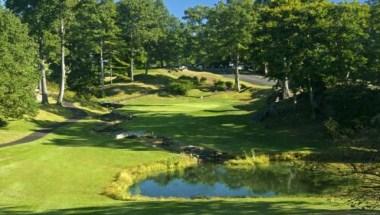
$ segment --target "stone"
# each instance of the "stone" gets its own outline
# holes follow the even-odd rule
[[[119,140],[127,138],[138,138],[145,137],[146,135],[146,133],[142,131],[138,131],[136,132],[124,132],[116,135],[115,139]]]

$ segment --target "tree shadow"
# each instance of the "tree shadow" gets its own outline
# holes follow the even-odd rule
[[[112,206],[98,207],[87,207],[52,210],[45,212],[37,212],[25,211],[21,209],[5,207],[0,208],[0,213],[12,215],[23,215],[27,214],[34,215],[54,215],[58,214],[62,215],[75,214],[106,214],[110,215],[123,214],[131,214],[135,215],[144,214],[181,214],[185,215],[208,214],[218,215],[243,214],[286,214],[290,215],[311,214],[319,215],[334,214],[334,215],[338,214],[342,215],[349,214],[376,214],[378,211],[370,211],[343,209],[335,209],[321,206],[319,201],[314,203],[299,200],[293,201],[278,201],[264,200],[255,202],[251,202],[246,200],[236,201],[214,200],[175,201],[171,200],[163,200],[159,201],[133,201]]]
[[[164,75],[160,75],[158,74],[154,75],[140,74],[135,76],[135,80],[139,82],[141,82],[145,84],[154,85],[162,87],[162,86],[166,86],[175,80],[174,78]]]
[[[160,149],[155,148],[148,146],[144,144],[143,140],[136,139],[132,139],[116,140],[116,133],[112,133],[108,134],[99,132],[97,132],[95,128],[100,124],[94,121],[79,121],[66,126],[62,126],[57,129],[54,129],[51,133],[56,135],[60,138],[52,138],[42,144],[49,145],[56,145],[62,147],[101,147],[117,149],[126,149],[136,151],[160,151]]]
[[[120,93],[124,93],[129,95],[137,93],[142,94],[156,93],[157,91],[157,90],[152,88],[152,87],[143,86],[136,84],[129,84],[127,85],[117,85],[107,86],[106,91],[105,89],[105,94],[107,97],[111,97],[116,95]]]

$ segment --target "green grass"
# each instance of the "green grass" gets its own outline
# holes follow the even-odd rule
[[[70,115],[70,113],[62,108],[54,105],[46,105],[41,107],[36,117],[29,117],[23,120],[10,121],[7,126],[0,128],[0,145],[6,143],[16,140],[20,139],[32,133],[39,128],[48,126],[58,122],[62,122],[66,120]]]
[[[145,146],[136,140],[128,140],[116,141],[110,136],[93,132],[92,129],[99,121],[88,119],[55,130],[52,134],[32,143],[0,149],[0,214],[185,214],[189,215],[202,214],[332,214],[363,213],[351,210],[344,201],[322,197],[301,197],[223,199],[186,200],[182,199],[146,200],[127,202],[116,201],[101,194],[107,186],[121,170],[143,164],[155,163],[178,155],[153,148]],[[171,137],[184,144],[201,145],[236,153],[242,153],[253,148],[262,151],[292,151],[317,150],[327,143],[317,128],[311,123],[290,126],[289,122],[280,124],[270,123],[266,125],[253,123],[251,119],[252,113],[263,105],[262,97],[266,93],[264,88],[259,91],[247,91],[243,93],[227,92],[216,93],[193,90],[185,97],[169,97],[156,94],[146,94],[146,90],[159,90],[159,83],[118,84],[111,88],[121,88],[120,92],[110,94],[106,101],[120,101],[128,105],[123,111],[135,114],[137,117],[123,125],[127,130],[152,131],[157,134]],[[65,114],[49,109],[34,120],[12,122],[6,129],[1,129],[0,143],[19,138],[46,123],[65,120]],[[206,73],[210,79],[218,76]],[[128,86],[136,87],[131,91]]]
[[[217,93],[203,92],[194,89],[187,97],[164,97],[156,95],[149,95],[130,100],[125,101],[126,106],[123,110],[128,113],[134,113],[138,118],[124,125],[126,129],[136,131],[140,130],[174,138],[184,144],[198,145],[205,146],[230,152],[239,153],[253,149],[263,152],[281,151],[279,152],[318,150],[327,145],[327,139],[323,134],[322,129],[313,123],[307,123],[307,119],[301,124],[294,124],[295,120],[278,124],[274,123],[266,124],[253,122],[252,117],[253,112],[263,106],[263,101],[255,98],[261,96],[264,92],[259,91],[239,93],[233,92],[221,92]]]
[[[108,214],[113,215],[122,214],[145,215],[156,214],[165,215],[172,214],[195,215],[199,214],[206,215],[255,214],[267,214],[271,215],[278,214],[285,214],[289,215],[296,214],[313,214],[317,215],[334,214],[366,214],[360,210],[352,210],[347,207],[341,205],[341,201],[334,199],[308,198],[290,197],[284,198],[267,198],[245,199],[224,199],[202,200],[195,200],[191,201],[185,200],[166,200],[134,201],[122,203],[118,202],[114,202],[109,204],[97,205],[78,207],[57,209],[41,212],[35,212],[20,208],[0,207],[0,212],[8,215],[19,214],[51,215],[60,214],[87,214],[91,215],[102,214]]]
[[[83,121],[72,126],[63,128],[43,139],[29,144],[0,149],[0,206],[25,206],[33,211],[94,205],[112,203],[110,199],[100,194],[104,188],[120,170],[126,167],[165,159],[176,155],[146,147],[131,141],[116,142],[90,131],[93,121]]]

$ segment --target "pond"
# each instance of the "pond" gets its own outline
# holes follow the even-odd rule
[[[319,170],[308,170],[304,168],[300,168],[290,164],[282,164],[284,163],[246,169],[241,169],[231,168],[221,165],[202,165],[185,169],[181,171],[165,173],[150,177],[132,186],[128,191],[133,195],[139,195],[151,197],[175,197],[190,198],[213,197],[271,197],[285,195],[317,195],[335,193],[342,190],[346,186],[352,185],[353,181],[336,175]]]

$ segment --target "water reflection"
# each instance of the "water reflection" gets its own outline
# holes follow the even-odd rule
[[[318,170],[306,170],[303,168],[298,168],[289,164],[274,164],[266,167],[259,167],[248,169],[234,169],[219,165],[204,165],[188,168],[184,170],[173,173],[167,173],[148,178],[133,186],[130,190],[131,194],[155,197],[183,197],[187,198],[196,197],[246,197],[250,196],[259,197],[269,197],[283,195],[310,194],[316,195],[334,193],[353,182],[349,180]]]

